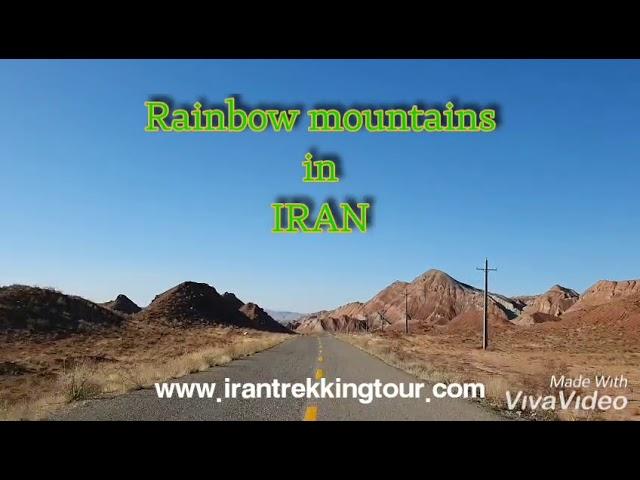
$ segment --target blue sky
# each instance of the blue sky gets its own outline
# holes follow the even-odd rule
[[[430,268],[440,268],[460,280],[480,287],[483,275],[475,270],[486,256],[500,269],[491,278],[491,290],[509,295],[538,293],[557,283],[582,291],[599,279],[640,278],[639,159],[640,63],[628,61],[129,61],[0,61],[0,201],[2,205],[0,245],[0,284],[22,283],[56,287],[101,302],[123,292],[143,306],[157,294],[184,280],[203,281],[269,308],[310,311],[368,298],[395,279],[410,280]],[[306,132],[306,115],[293,133],[193,134],[145,134],[145,101],[154,95],[169,95],[178,103],[191,103],[200,98],[216,103],[231,95],[240,95],[245,104],[303,105],[308,109],[320,103],[381,105],[458,102],[500,105],[500,127],[491,134],[314,134]],[[317,205],[329,198],[374,197],[374,223],[365,235],[273,235],[271,204],[278,196],[311,195]],[[301,161],[310,148],[340,155],[345,175],[338,184],[303,184]]]

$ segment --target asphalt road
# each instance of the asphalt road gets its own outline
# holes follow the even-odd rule
[[[334,337],[326,336],[297,336],[269,350],[200,373],[192,374],[170,382],[184,382],[217,383],[216,394],[213,398],[158,398],[155,388],[142,390],[107,399],[88,401],[52,418],[54,420],[310,420],[501,420],[501,417],[468,400],[432,398],[427,404],[424,397],[432,397],[431,386],[427,384],[420,399],[374,399],[369,405],[352,398],[327,398],[315,399],[287,397],[276,399],[257,398],[253,399],[223,398],[225,377],[231,382],[273,382],[274,378],[282,382],[306,382],[308,378],[317,379],[326,378],[326,382],[335,382],[339,378],[341,382],[368,383],[379,379],[381,383],[413,383],[421,381]]]

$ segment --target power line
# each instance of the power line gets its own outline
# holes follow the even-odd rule
[[[407,287],[405,284],[405,290],[404,294],[405,302],[405,332],[408,336],[409,332],[408,316],[407,297]]]
[[[484,303],[483,326],[483,350],[486,350],[488,346],[488,271],[497,271],[497,268],[489,268],[488,260],[489,259],[485,258],[485,264],[484,268],[476,267],[476,270],[484,271]]]

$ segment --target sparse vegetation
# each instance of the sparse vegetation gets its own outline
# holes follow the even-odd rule
[[[60,379],[62,386],[62,390],[68,403],[95,398],[102,392],[102,384],[98,380],[99,376],[94,365],[85,362],[74,366],[70,371],[64,372]]]
[[[89,333],[61,334],[0,334],[0,364],[7,366],[0,374],[0,381],[3,387],[0,393],[0,420],[42,419],[71,403],[106,396],[121,394],[131,390],[150,387],[156,382],[180,377],[190,373],[198,372],[271,347],[287,339],[290,335],[216,326],[179,327],[130,321],[125,327],[104,332],[98,337]]]
[[[51,289],[18,285],[0,288],[0,419],[36,419],[45,417],[67,404],[152,386],[156,382],[178,377],[203,370],[270,347],[288,338],[290,331],[276,322],[254,303],[244,304],[232,294],[221,295],[210,285],[191,282],[184,282],[160,295],[143,311],[125,296],[121,295],[105,306]]]
[[[338,337],[381,359],[386,363],[406,371],[428,382],[484,382],[486,390],[485,405],[506,413],[506,399],[505,392],[522,390],[528,394],[548,395],[557,393],[558,389],[550,386],[551,375],[561,375],[576,376],[580,374],[593,377],[606,371],[608,375],[623,374],[629,379],[629,385],[637,385],[640,380],[640,373],[637,368],[640,363],[640,353],[620,350],[620,344],[604,341],[602,336],[583,337],[578,340],[564,337],[564,344],[552,335],[544,337],[534,330],[520,330],[517,335],[510,331],[495,332],[490,352],[478,349],[479,337],[475,335],[419,334],[405,336],[397,332],[349,335],[340,333]],[[592,412],[559,411],[555,413],[539,410],[533,414],[510,412],[510,416],[521,416],[538,420],[585,420],[640,419],[638,404],[640,397],[632,388],[621,390],[605,390],[601,392],[617,395],[623,393],[629,398],[629,406],[622,411]],[[578,391],[578,394],[591,392]]]

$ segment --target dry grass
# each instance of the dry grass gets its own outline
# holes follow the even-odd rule
[[[201,371],[271,347],[285,340],[289,335],[220,327],[177,328],[166,325],[153,325],[133,322],[123,328],[110,330],[99,334],[75,334],[66,336],[48,335],[5,335],[0,337],[0,420],[29,420],[45,418],[56,410],[72,402],[119,394],[132,390],[150,387],[155,383]]]
[[[344,340],[378,357],[385,362],[430,382],[484,382],[486,390],[486,404],[502,411],[506,410],[505,392],[523,390],[526,394],[547,395],[557,393],[557,389],[550,387],[551,375],[584,376],[593,378],[597,374],[623,375],[629,379],[629,389],[598,389],[602,394],[625,395],[629,400],[629,406],[622,411],[590,412],[558,411],[556,415],[537,411],[531,418],[545,420],[551,419],[570,420],[640,420],[640,393],[637,387],[640,383],[640,354],[638,349],[602,336],[570,335],[561,340],[559,331],[556,335],[543,335],[546,331],[524,328],[493,332],[492,347],[489,351],[481,351],[479,335],[449,334],[434,332],[405,336],[396,332],[380,334],[338,335]],[[581,393],[592,393],[592,389]]]

